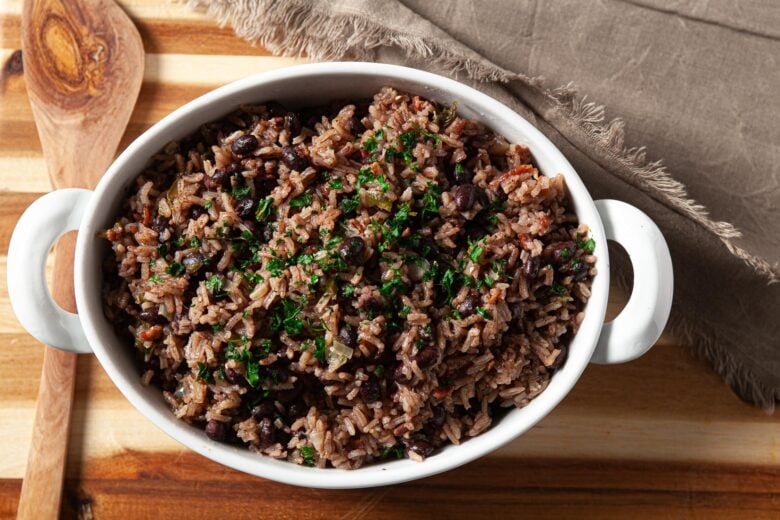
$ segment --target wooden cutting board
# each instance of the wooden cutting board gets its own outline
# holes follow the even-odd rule
[[[646,357],[622,366],[591,366],[565,402],[533,430],[487,458],[448,473],[411,484],[364,491],[326,491],[298,489],[243,475],[189,452],[155,428],[120,395],[92,356],[80,357],[65,486],[65,516],[91,518],[289,518],[342,517],[355,518],[492,517],[635,517],[780,518],[780,417],[771,417],[739,401],[706,365],[690,356],[687,348],[664,336]],[[42,358],[41,346],[22,330],[11,310],[5,285],[5,257],[13,224],[27,205],[51,188],[15,54],[20,47],[20,0],[0,2],[0,280],[0,518],[15,514],[30,437]],[[249,74],[291,65],[297,60],[277,58],[234,37],[230,31],[182,5],[151,0],[121,1],[139,27],[147,54],[144,86],[120,149],[171,110],[217,86]],[[611,311],[615,312],[625,298],[617,295]]]

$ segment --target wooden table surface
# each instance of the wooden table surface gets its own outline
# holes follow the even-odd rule
[[[665,336],[651,352],[637,361],[617,366],[591,366],[564,402],[534,429],[490,456],[453,471],[410,484],[360,491],[326,491],[295,488],[252,477],[224,468],[182,447],[157,429],[126,402],[92,356],[80,356],[65,486],[64,517],[115,518],[285,517],[290,518],[341,517],[353,518],[426,517],[587,517],[780,518],[780,418],[770,416],[739,401],[706,364],[692,357],[688,348]],[[12,228],[23,210],[50,187],[19,64],[21,0],[0,0],[0,226],[0,468],[0,517],[14,516],[29,446],[43,349],[15,320],[6,291],[5,257]],[[237,38],[202,15],[160,0],[128,0],[121,2],[138,26],[147,52],[144,84],[121,148],[173,109],[217,86],[256,72],[293,65],[297,60],[276,57]],[[626,298],[618,293],[610,307],[614,313]]]

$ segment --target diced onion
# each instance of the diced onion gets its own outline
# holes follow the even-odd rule
[[[333,372],[346,363],[351,359],[353,353],[353,349],[348,347],[339,341],[334,340],[331,346],[326,352],[326,357],[328,364],[328,369]]]
[[[378,189],[370,189],[365,193],[364,204],[368,207],[377,207],[385,211],[388,211],[392,209],[393,203],[385,193]]]

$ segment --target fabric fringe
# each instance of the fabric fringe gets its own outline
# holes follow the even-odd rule
[[[769,284],[780,282],[780,266],[748,252],[733,241],[743,235],[731,223],[713,220],[704,206],[690,198],[684,185],[672,177],[660,161],[649,161],[643,147],[628,147],[624,146],[625,124],[621,119],[606,120],[604,106],[579,98],[573,84],[553,89],[544,88],[542,78],[531,78],[507,70],[488,62],[482,63],[468,57],[464,52],[442,47],[435,41],[395,32],[379,25],[373,20],[344,15],[337,16],[317,11],[313,3],[296,0],[277,1],[269,0],[186,0],[191,7],[205,10],[223,26],[230,24],[237,35],[276,54],[292,56],[307,56],[316,60],[371,59],[373,50],[385,46],[398,46],[408,54],[420,58],[435,58],[438,63],[457,73],[465,73],[468,77],[479,81],[504,83],[514,80],[519,80],[540,91],[549,103],[564,113],[592,140],[598,144],[608,158],[618,163],[633,179],[661,196],[667,206],[689,218],[717,236],[732,254],[742,260],[767,279]],[[266,23],[258,25],[255,21],[262,18]]]
[[[697,327],[685,319],[678,313],[671,312],[666,328],[671,336],[689,346],[694,355],[708,363],[739,398],[760,408],[768,415],[772,415],[775,410],[776,403],[780,398],[780,392],[761,384],[760,379],[754,373],[738,363],[726,348],[718,348],[718,339],[709,329],[702,327]],[[633,276],[631,269],[613,266],[611,276],[619,288],[626,293],[630,293],[632,289],[631,281]]]
[[[767,279],[769,284],[780,282],[780,266],[750,253],[734,242],[743,234],[730,223],[711,219],[707,209],[690,197],[684,185],[673,178],[661,161],[649,161],[644,147],[626,147],[625,142],[625,122],[618,118],[607,121],[604,107],[577,95],[577,89],[571,84],[553,90],[545,86],[543,78],[533,78],[504,69],[485,60],[481,62],[469,57],[465,50],[443,46],[433,39],[398,33],[381,26],[375,21],[351,15],[332,15],[318,11],[311,3],[299,0],[185,0],[192,8],[203,9],[223,26],[230,24],[237,35],[278,55],[305,56],[315,60],[373,60],[375,49],[385,46],[398,46],[411,57],[432,59],[457,74],[462,73],[477,81],[506,83],[517,80],[534,89],[588,138],[597,144],[604,156],[600,164],[615,162],[628,176],[620,176],[627,182],[633,181],[649,189],[654,198],[671,209],[689,218],[717,237],[731,253]],[[771,414],[780,395],[775,390],[762,386],[751,372],[738,364],[726,349],[717,347],[717,339],[708,331],[673,314],[668,328],[675,336],[690,343],[697,355],[707,360],[741,398],[754,403]],[[265,24],[256,24],[257,19],[265,20]]]

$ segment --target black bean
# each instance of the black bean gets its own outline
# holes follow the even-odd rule
[[[267,448],[273,444],[274,444],[274,439],[275,427],[272,421],[269,417],[265,417],[258,423],[259,444],[261,448]]]
[[[381,312],[383,306],[381,301],[374,297],[370,296],[363,301],[363,307],[368,311],[376,313]]]
[[[472,208],[476,199],[476,190],[474,185],[470,184],[463,184],[456,187],[452,190],[452,196],[456,206],[459,211],[466,211]]]
[[[428,441],[421,439],[413,439],[408,441],[407,442],[407,450],[415,453],[420,456],[424,458],[428,456],[434,452],[434,447]]]
[[[535,277],[538,273],[541,261],[538,256],[533,256],[528,259],[522,266],[522,271],[526,278],[531,279]]]
[[[227,169],[216,169],[210,177],[206,175],[204,183],[207,189],[212,190],[220,188],[226,188],[230,186],[230,181],[231,175]]]
[[[565,345],[563,345],[558,348],[560,348],[560,352],[552,364],[549,368],[556,370],[561,368],[565,362],[568,354],[568,347]]]
[[[204,264],[205,258],[203,254],[199,252],[188,253],[183,259],[182,262],[184,266],[187,273],[192,274],[198,271]]]
[[[235,210],[238,215],[243,218],[247,218],[254,214],[254,211],[256,207],[256,201],[251,198],[245,198],[236,203]]]
[[[458,305],[457,310],[462,318],[466,318],[470,316],[475,312],[476,308],[480,306],[481,301],[479,297],[472,295],[468,295],[461,304]]]
[[[149,310],[140,312],[139,319],[147,323],[159,325],[163,325],[167,324],[169,320],[164,316],[160,315],[157,310]]]
[[[296,380],[291,389],[278,390],[276,393],[276,398],[279,402],[283,404],[287,404],[291,403],[296,400],[301,393],[303,389],[303,385],[300,380]]]
[[[430,366],[434,364],[438,359],[438,353],[436,349],[432,347],[426,347],[418,352],[414,357],[414,359],[417,363],[420,368],[425,368]]]
[[[202,215],[206,213],[206,212],[205,208],[199,205],[194,205],[189,208],[188,213],[188,217],[191,219],[197,219]]]
[[[359,118],[353,115],[352,117],[348,119],[345,123],[345,128],[350,134],[357,135],[363,131],[364,127]]]
[[[393,373],[393,378],[397,383],[402,384],[408,384],[412,379],[406,376],[403,370],[403,364],[398,364]]]
[[[356,345],[357,341],[357,332],[353,326],[345,325],[340,328],[338,335],[340,341],[346,346],[352,348]]]
[[[302,127],[301,120],[298,114],[293,112],[288,112],[285,117],[285,125],[293,138],[300,134]]]
[[[581,281],[585,279],[589,274],[590,269],[590,265],[589,265],[582,261],[576,263],[576,265],[573,269],[573,281]]]
[[[355,236],[346,239],[341,242],[338,249],[339,253],[346,262],[352,264],[358,264],[362,258],[365,247],[365,241],[359,237]]]
[[[252,235],[256,235],[258,231],[258,225],[252,220],[243,220],[242,223],[249,231]]]
[[[159,233],[168,228],[170,222],[169,218],[165,217],[161,215],[157,215],[151,222],[151,228],[155,231]]]
[[[362,382],[359,391],[361,399],[366,403],[371,403],[381,399],[381,389],[378,382],[375,378],[371,377],[367,380]]]
[[[285,383],[289,379],[289,375],[287,371],[283,368],[275,366],[272,366],[267,369],[267,377],[271,379],[274,384],[281,384]]]
[[[264,104],[270,118],[279,117],[283,117],[288,112],[286,108],[280,103],[276,101],[269,101]]]
[[[300,399],[287,406],[287,419],[294,420],[300,417],[304,416],[308,413],[309,407]]]
[[[454,179],[457,184],[470,184],[473,179],[473,170],[464,163],[458,163],[461,167],[455,166],[453,167],[454,169],[453,175]]]
[[[567,262],[571,260],[576,251],[577,247],[575,241],[564,241],[555,243],[549,246],[549,251],[552,256],[552,259],[554,263],[559,265]]]
[[[226,121],[220,124],[220,131],[222,132],[223,136],[227,136],[239,130],[239,128],[234,122]]]
[[[429,237],[423,236],[419,241],[419,253],[426,257],[437,256],[439,253],[439,248],[435,240]]]
[[[427,420],[429,424],[436,428],[440,428],[444,423],[446,419],[446,412],[443,406],[436,406],[432,408],[432,415],[430,419]]]
[[[303,156],[295,147],[287,146],[282,149],[282,161],[289,169],[301,172],[309,166],[309,162],[307,158]]]
[[[260,403],[252,408],[251,414],[254,418],[259,419],[266,417],[271,417],[278,411],[271,400],[265,400]]]
[[[224,370],[225,375],[225,379],[232,384],[239,384],[241,380],[241,376],[239,372],[233,368],[229,367]]]
[[[233,176],[239,174],[244,171],[244,167],[240,161],[237,161],[232,163],[225,168],[226,173],[230,176]]]
[[[231,150],[234,155],[242,156],[247,155],[256,150],[259,145],[258,139],[253,134],[247,134],[237,138],[231,145]]]
[[[274,235],[274,231],[273,226],[269,225],[264,225],[261,230],[260,235],[262,237],[263,241],[267,243],[271,241]]]
[[[206,435],[211,439],[217,441],[223,441],[225,437],[225,425],[221,422],[215,420],[211,420],[206,424],[205,431]]]

